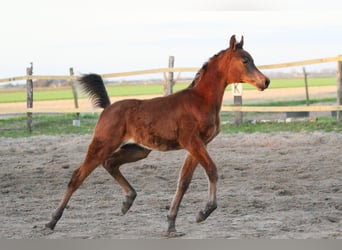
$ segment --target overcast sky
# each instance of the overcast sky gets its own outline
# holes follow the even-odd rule
[[[1,2],[0,29],[1,34],[0,55],[0,78],[23,75],[30,62],[34,62],[34,74],[45,75],[68,74],[69,67],[74,67],[75,73],[109,73],[163,67],[167,66],[169,54],[175,56],[175,66],[180,67],[199,67],[215,53],[227,47],[231,35],[236,34],[238,39],[243,35],[245,39],[245,49],[251,53],[257,65],[268,64],[333,56],[342,54],[342,5],[340,0],[308,1],[293,0],[281,1],[259,0],[255,1],[199,0],[182,1],[130,0],[58,0],[53,1],[43,0],[13,0]]]

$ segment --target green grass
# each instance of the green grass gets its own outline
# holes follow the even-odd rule
[[[123,96],[146,95],[154,95],[152,94],[163,95],[163,84],[156,84],[136,85],[130,84],[132,85],[110,85],[106,86],[107,91],[110,96]],[[73,94],[71,88],[61,88],[57,89],[45,88],[39,88],[34,90],[34,101],[60,100],[66,100],[73,99]],[[0,90],[0,103],[26,102],[26,89],[20,89],[16,90],[10,89],[12,90]],[[190,84],[188,83],[179,83],[175,85],[174,90],[175,91],[185,88]],[[79,98],[88,98],[83,93],[79,93]]]
[[[66,114],[64,115],[33,115],[32,133],[29,132],[27,128],[27,120],[26,116],[22,116],[11,118],[6,118],[0,119],[0,137],[13,137],[11,138],[24,137],[38,135],[49,135],[72,134],[91,134],[99,116],[98,114],[87,114],[81,115],[81,126],[77,127],[72,125],[73,120],[77,117],[73,114]]]
[[[303,87],[304,89],[304,79],[302,78],[292,78],[290,79],[271,79],[271,83],[270,88],[286,88]],[[334,77],[324,77],[320,78],[308,78],[308,86],[310,87],[325,86],[336,86],[336,78]],[[250,85],[247,87],[245,84],[246,88],[243,89],[254,89],[254,87]]]
[[[39,135],[81,134],[92,134],[94,128],[99,116],[98,114],[85,114],[81,115],[81,126],[77,127],[72,125],[72,121],[76,118],[74,114],[68,114],[64,115],[33,115],[33,130],[30,134],[27,129],[26,116],[22,116],[13,118],[6,118],[0,119],[0,137],[9,137],[13,138],[24,137]],[[263,133],[287,131],[290,132],[317,131],[334,132],[342,132],[342,123],[338,123],[335,118],[321,118],[314,122],[288,123],[254,124],[247,122],[239,126],[228,124],[222,125],[222,133],[226,134],[235,133],[252,133],[259,132]],[[221,120],[225,121],[229,120],[233,122],[232,113],[222,112],[221,115]]]
[[[311,132],[315,131],[332,132],[342,132],[342,123],[337,122],[335,118],[320,118],[315,122],[302,122],[280,123],[264,123],[260,124],[244,123],[241,125],[226,124],[221,126],[221,132],[225,134],[242,133],[254,133],[259,132],[259,133],[282,132]]]
[[[163,85],[161,84],[143,84],[109,85],[106,86],[109,96],[123,96],[146,95],[156,94],[161,95],[163,94]],[[34,101],[57,100],[73,99],[73,97],[71,88],[62,88],[54,89],[48,88],[46,89],[40,88],[34,90]],[[0,103],[21,102],[26,102],[26,88],[21,88],[23,89],[0,90]],[[300,78],[293,79],[271,79],[271,83],[270,88],[277,88],[304,87],[304,80]],[[333,77],[329,77],[325,78],[316,78],[308,79],[309,87],[316,86],[336,86],[336,79]],[[174,92],[186,88],[189,84],[189,82],[177,83],[174,87]],[[244,90],[248,90],[255,89],[255,87],[248,84],[244,84]],[[79,98],[86,98],[86,96],[79,93]],[[230,91],[229,86],[226,91]]]
[[[62,100],[73,99],[73,96],[71,88],[69,89],[40,89],[34,90],[34,101],[59,100]],[[21,90],[15,91],[11,90],[10,92],[2,91],[0,93],[0,103],[5,103],[22,102],[26,102],[27,95],[25,91],[27,90]]]

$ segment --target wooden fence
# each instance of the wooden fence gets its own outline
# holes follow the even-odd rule
[[[308,65],[332,62],[337,62],[337,105],[321,106],[293,106],[271,107],[233,106],[229,107],[224,105],[221,109],[225,111],[246,112],[280,112],[323,111],[337,111],[337,120],[342,122],[342,55],[334,57],[330,57],[308,60],[268,65],[261,65],[257,67],[260,69],[275,69]],[[171,66],[167,68],[162,68],[123,72],[104,74],[100,74],[104,78],[111,78],[131,76],[162,73],[164,74],[172,72],[196,72],[201,68],[193,67],[189,67],[175,68]],[[76,80],[79,76],[71,74],[69,75],[30,75],[28,72],[27,75],[0,79],[0,83],[24,80],[28,81],[37,80],[67,80],[71,81]],[[34,107],[27,105],[27,108],[23,107],[19,110],[15,110],[15,113],[33,113],[37,112],[44,113],[86,113],[88,112],[93,113],[94,109],[79,107],[78,108],[72,107],[66,109],[57,107],[52,110],[42,108],[36,109]],[[0,115],[3,114],[14,113],[0,107]]]

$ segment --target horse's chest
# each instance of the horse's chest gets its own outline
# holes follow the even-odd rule
[[[201,137],[203,141],[208,142],[212,140],[220,131],[220,121],[217,117],[217,119],[214,118],[207,122],[206,127],[205,125],[201,132]]]

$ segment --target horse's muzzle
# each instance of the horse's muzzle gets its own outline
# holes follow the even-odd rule
[[[270,83],[270,79],[266,77],[265,84],[265,88],[269,88],[268,87]]]
[[[258,90],[261,91],[265,90],[269,86],[270,82],[269,78],[265,77],[265,80],[263,84],[262,85],[261,87],[259,84]]]

